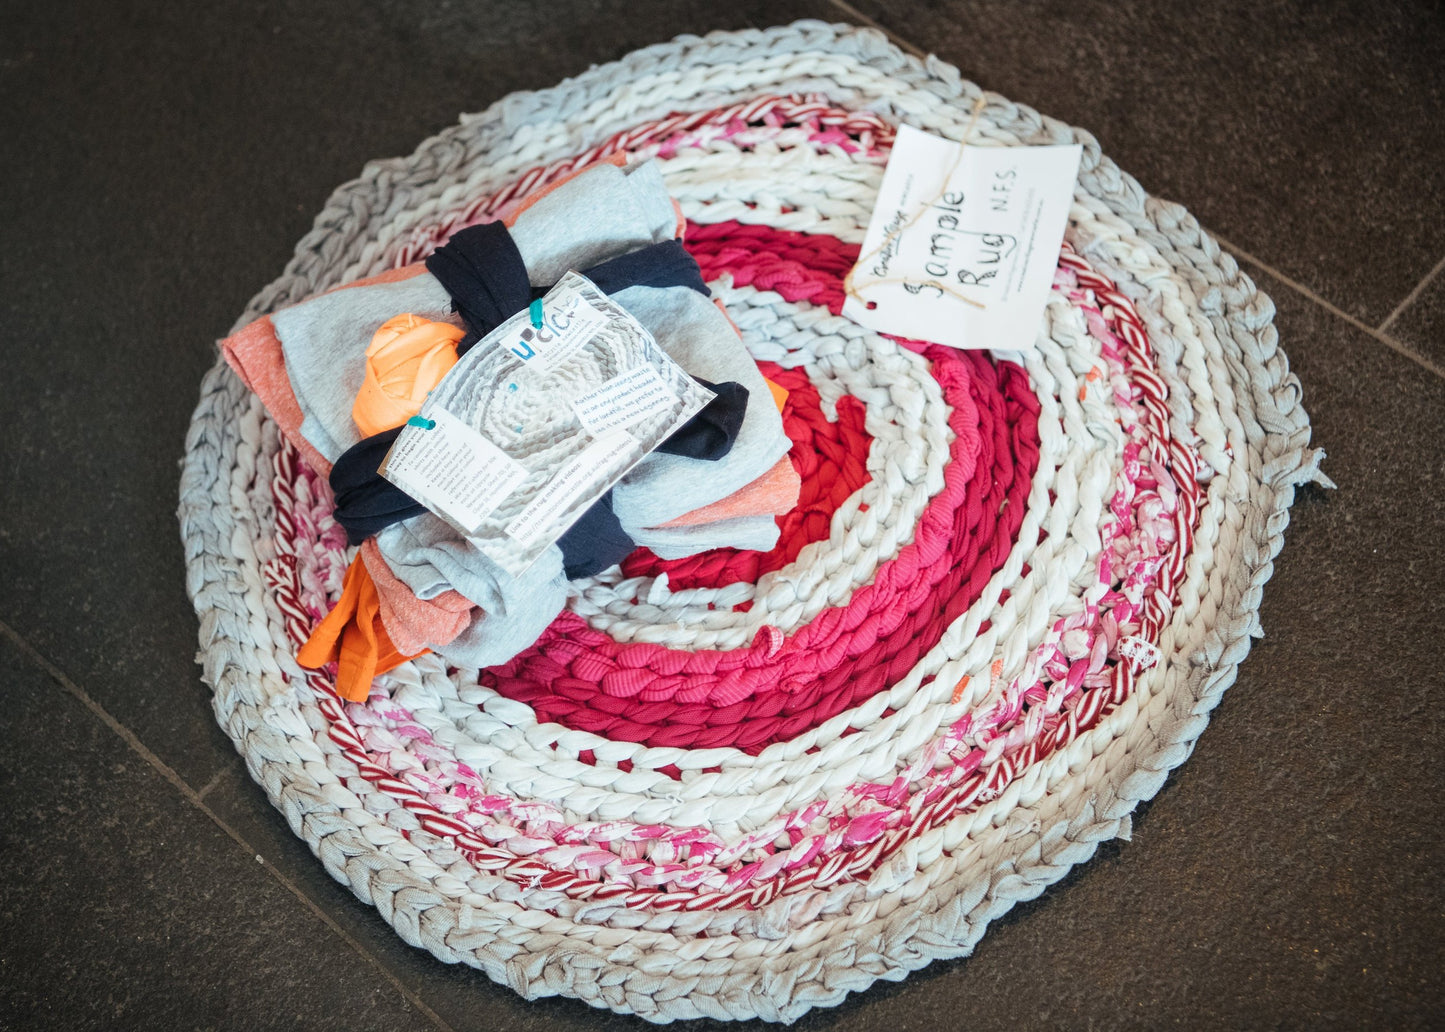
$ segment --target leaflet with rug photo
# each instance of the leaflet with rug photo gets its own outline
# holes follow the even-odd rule
[[[582,275],[570,272],[532,309],[512,317],[466,352],[432,392],[417,416],[403,428],[380,470],[383,476],[465,534],[475,546],[511,574],[520,575],[617,481],[714,398],[661,349],[647,329]]]
[[[1062,244],[1082,151],[1079,145],[1028,147],[963,146],[904,125],[899,129],[842,312],[865,327],[893,335],[967,349],[1023,350],[1034,346]]]

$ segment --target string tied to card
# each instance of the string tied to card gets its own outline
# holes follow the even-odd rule
[[[980,118],[986,103],[986,97],[981,93],[975,100],[969,120],[959,140],[959,147],[953,163],[944,177],[936,194],[918,205],[917,209],[908,221],[896,229],[885,233],[883,240],[873,250],[861,256],[843,280],[843,289],[847,295],[867,307],[876,307],[876,303],[864,297],[860,291],[872,287],[886,285],[910,285],[912,281],[905,277],[889,277],[873,279],[861,284],[856,283],[855,278],[857,271],[902,237],[905,232],[921,220],[928,211],[944,197],[952,180],[962,163],[966,147]],[[944,284],[930,283],[930,287],[937,289],[961,302],[982,310],[986,308],[985,304]]]

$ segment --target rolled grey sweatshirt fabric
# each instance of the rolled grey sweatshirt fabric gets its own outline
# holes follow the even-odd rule
[[[350,412],[364,375],[366,347],[378,326],[401,311],[457,324],[447,292],[432,275],[424,273],[409,279],[318,296],[272,316],[292,387],[303,415],[302,433],[330,462],[361,439]],[[428,513],[385,529],[376,542],[394,574],[425,600],[453,588],[482,608],[484,615],[453,642],[437,649],[452,662],[481,667],[503,662],[534,641],[561,609],[567,595],[560,550],[553,546],[521,578],[507,575],[447,523]],[[535,286],[549,285],[565,273],[674,237],[676,215],[654,162],[626,170],[600,164],[548,193],[517,217],[511,232]],[[642,545],[656,541],[673,558],[720,546],[760,547],[767,529],[746,519],[682,528],[648,529],[730,495],[767,471],[790,447],[775,406],[751,404],[731,452],[718,462],[652,452],[613,488],[614,509],[624,529]],[[707,300],[688,288],[632,287],[613,295],[688,373],[716,382],[735,380],[760,399],[769,396],[764,379],[725,317]]]
[[[680,559],[709,549],[722,547],[768,551],[775,547],[780,536],[780,528],[773,516],[738,517],[692,526],[651,528],[643,532],[644,541],[634,537],[634,541],[647,547],[663,560]],[[703,548],[698,547],[700,543],[706,543]]]

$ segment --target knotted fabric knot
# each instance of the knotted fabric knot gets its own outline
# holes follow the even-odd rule
[[[465,335],[463,330],[447,323],[431,321],[409,313],[403,313],[388,320],[376,331],[366,352],[365,378],[353,404],[352,418],[365,438],[402,425],[419,411],[427,395],[457,362],[457,345]]]

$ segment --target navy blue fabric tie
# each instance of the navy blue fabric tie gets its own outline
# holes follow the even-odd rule
[[[527,307],[531,301],[544,296],[550,287],[532,288],[522,257],[504,223],[495,222],[464,228],[425,260],[426,266],[453,298],[453,309],[461,315],[469,332],[457,348],[460,356],[504,321]],[[604,262],[581,272],[601,291],[610,295],[632,286],[672,287],[685,286],[708,298],[712,297],[696,262],[677,240],[655,244]]]

